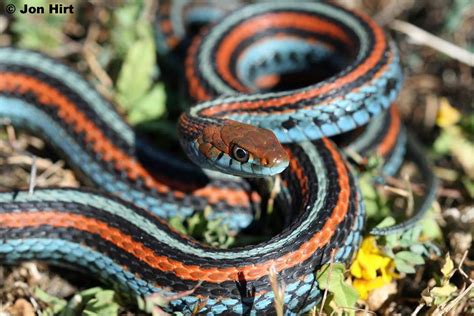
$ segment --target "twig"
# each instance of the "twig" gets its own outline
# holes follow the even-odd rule
[[[191,295],[197,288],[201,286],[202,282],[203,281],[199,281],[192,289],[173,294],[168,296],[158,292],[152,294],[145,297],[145,302],[152,304],[151,311],[152,315],[166,316],[171,315],[161,310],[160,304],[165,305],[172,301],[179,299],[183,297]]]
[[[467,295],[468,295],[471,290],[474,289],[474,282],[470,282],[472,283],[465,289],[454,299],[440,311],[440,315],[447,315],[447,313]]]
[[[37,166],[36,163],[36,156],[33,156],[33,158],[30,175],[29,184],[29,192],[28,190],[29,195],[33,195],[35,186],[36,184]]]
[[[409,176],[405,176],[404,180],[408,189],[406,190],[408,191],[407,202],[406,212],[407,216],[411,216],[413,214],[414,210],[414,198],[413,191]]]
[[[395,188],[404,190],[406,194],[402,194],[400,195],[406,196],[407,186],[406,182],[402,180],[395,177],[388,176],[384,176],[384,181],[390,186]],[[424,185],[418,184],[411,183],[412,188],[413,192],[419,195],[423,194],[424,193],[423,186]],[[384,187],[386,186],[388,185],[384,185]]]
[[[406,198],[407,197],[409,196],[409,192],[405,189],[393,187],[392,186],[384,185],[383,187],[385,190],[393,193]]]
[[[33,163],[34,155],[25,151],[23,152],[19,152],[19,154],[13,154],[5,160],[8,165],[32,165]],[[36,159],[36,164],[38,169],[47,169],[51,167],[52,163],[51,161],[45,158],[35,157]]]
[[[367,164],[367,158],[363,157],[358,153],[354,150],[349,147],[350,148],[345,148],[344,151],[348,157],[352,159],[357,164],[362,166]]]
[[[51,165],[37,177],[37,183],[42,183],[40,182],[48,180],[49,177],[54,174],[63,167],[64,167],[64,162],[60,160]]]
[[[101,91],[101,92],[105,93],[107,97],[111,98],[110,88],[113,87],[113,82],[107,73],[102,67],[98,61],[95,55],[94,46],[96,44],[96,40],[99,35],[100,29],[97,24],[92,24],[89,28],[83,47],[83,54],[86,61],[91,71],[95,77],[99,80],[100,84],[98,87]]]
[[[269,278],[272,289],[274,293],[274,303],[275,309],[277,316],[282,316],[284,315],[284,311],[285,289],[285,283],[282,281],[281,285],[278,284],[278,273],[274,265],[272,265],[269,270]]]
[[[145,0],[144,3],[143,10],[141,14],[141,17],[147,21],[150,22],[152,22],[154,18],[156,12],[158,8],[157,1],[149,0]]]
[[[171,316],[171,314],[167,313],[162,309],[158,306],[154,306],[152,312],[152,316]]]
[[[458,268],[458,270],[461,274],[462,275],[467,279],[470,279],[468,275],[466,273],[462,268],[462,266],[467,257],[468,251],[467,249],[464,253],[462,258],[460,262],[459,263],[457,270]]]
[[[270,214],[273,212],[274,204],[276,196],[281,192],[281,177],[282,176],[279,175],[275,176],[273,185],[272,189],[270,193],[270,196],[268,200],[267,209],[267,213]]]
[[[11,125],[7,125],[6,128],[7,135],[8,139],[8,141],[11,147],[15,149],[18,147],[17,144],[17,139],[14,127]]]
[[[401,180],[394,177],[387,176],[383,178],[387,184],[391,186],[391,188],[384,184],[384,189],[388,189],[386,190],[405,196],[405,194],[400,191],[397,191],[398,188],[406,192],[405,182]],[[437,196],[442,197],[447,197],[455,199],[458,199],[462,197],[462,194],[458,190],[446,188],[441,187],[437,192]],[[424,188],[423,190],[424,185],[420,184],[411,183],[412,188],[414,193],[421,196],[424,192]]]
[[[430,93],[427,97],[425,110],[424,117],[424,127],[428,128],[432,128],[434,127],[436,123],[436,119],[440,105],[439,104],[439,99],[438,97],[431,94]]]
[[[64,45],[62,45],[51,52],[51,55],[57,58],[65,58],[73,54],[76,54],[81,52],[83,48],[81,44],[71,40],[65,40]]]
[[[448,56],[472,67],[474,67],[474,54],[452,43],[438,37],[414,25],[404,21],[399,20],[395,20],[389,24],[391,29],[398,31],[407,35],[416,43],[420,45],[424,45],[432,48]]]
[[[328,282],[328,284],[331,277],[333,269],[334,259],[336,253],[336,249],[333,249],[331,253],[330,261],[329,263]],[[326,302],[328,293],[328,288],[327,285],[324,291],[323,296],[321,303],[320,312],[319,310],[319,315],[322,315],[323,310],[325,302]]]
[[[92,48],[88,45],[84,47],[84,56],[90,68],[92,73],[96,76],[104,87],[108,88],[112,87],[113,84],[112,80],[105,71],[104,71],[99,63],[95,57]]]
[[[415,316],[418,315],[419,311],[426,305],[422,303],[420,303],[412,313],[411,316]]]
[[[343,311],[352,311],[363,312],[365,316],[366,315],[369,314],[373,315],[377,315],[377,313],[366,309],[359,308],[345,307],[344,307],[339,308]]]
[[[388,1],[387,5],[384,6],[374,17],[375,21],[379,24],[383,26],[391,22],[404,11],[413,6],[415,0],[400,0],[396,1]]]

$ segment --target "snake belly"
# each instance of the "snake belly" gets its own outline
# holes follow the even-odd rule
[[[122,291],[139,295],[158,293],[167,296],[194,289],[186,295],[172,300],[167,309],[189,314],[195,311],[204,314],[249,314],[272,313],[274,296],[269,277],[270,271],[276,271],[280,282],[285,282],[285,312],[290,315],[309,311],[322,298],[313,272],[328,262],[347,262],[358,247],[364,225],[364,207],[355,179],[342,154],[333,142],[324,137],[352,130],[365,124],[374,116],[397,125],[396,109],[384,113],[396,97],[402,80],[396,50],[380,28],[368,17],[327,3],[272,4],[245,6],[211,29],[206,37],[197,37],[190,49],[185,69],[191,96],[201,102],[184,115],[185,128],[181,127],[183,135],[190,135],[190,130],[216,120],[229,119],[271,129],[285,145],[290,167],[282,173],[282,180],[291,198],[288,213],[292,214],[293,221],[273,238],[260,244],[226,250],[211,248],[179,234],[161,219],[177,214],[187,214],[208,204],[228,216],[230,223],[241,223],[246,220],[241,214],[251,208],[251,192],[245,182],[209,178],[187,164],[173,162],[168,154],[157,153],[144,141],[137,138],[108,102],[71,69],[39,53],[9,48],[0,48],[0,114],[17,126],[38,132],[59,151],[78,172],[103,191],[78,189],[38,189],[31,195],[24,191],[0,193],[0,262],[12,264],[25,260],[36,259],[89,271]],[[316,63],[327,58],[337,66],[344,65],[344,70],[319,83],[287,91],[270,91],[273,73],[285,73],[284,64],[299,68],[301,54],[289,51],[281,57],[290,61],[264,69],[257,67],[254,58],[274,44],[253,37],[252,30],[267,30],[265,35],[275,36],[278,45],[299,47]],[[392,129],[386,127],[377,149],[395,157],[400,144]],[[157,160],[156,175],[144,167],[138,153],[146,154],[145,162]],[[366,149],[373,146],[360,141],[358,146]],[[344,51],[333,60],[328,54]],[[393,170],[401,159],[393,158]],[[309,36],[318,40],[306,44]],[[248,56],[237,62],[244,51]],[[375,135],[369,130],[361,135]],[[188,175],[194,180],[186,184]]]

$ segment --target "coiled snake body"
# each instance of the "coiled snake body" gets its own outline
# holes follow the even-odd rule
[[[226,250],[207,247],[174,231],[161,219],[179,214],[185,216],[210,204],[216,216],[235,229],[248,225],[255,197],[246,181],[208,177],[198,169],[152,148],[145,140],[136,137],[130,127],[120,118],[111,105],[73,70],[39,53],[11,48],[0,48],[0,114],[15,125],[39,133],[52,144],[83,177],[106,193],[81,189],[38,189],[31,195],[24,191],[0,193],[0,261],[6,264],[35,258],[54,264],[67,264],[89,271],[126,292],[142,295],[158,292],[166,296],[193,289],[186,296],[174,299],[167,308],[176,311],[213,314],[228,313],[241,314],[271,312],[274,295],[268,275],[272,269],[285,284],[285,310],[290,315],[310,310],[321,296],[313,272],[329,261],[348,261],[358,246],[364,224],[364,206],[353,175],[336,145],[324,137],[346,132],[367,124],[372,117],[378,117],[352,137],[349,146],[361,153],[376,151],[386,159],[384,173],[393,175],[401,164],[407,138],[394,106],[388,111],[400,88],[402,77],[395,46],[369,17],[326,3],[262,3],[241,8],[192,41],[184,66],[190,96],[199,103],[181,116],[179,130],[183,147],[193,160],[207,167],[243,176],[270,176],[285,170],[281,175],[285,189],[290,197],[287,204],[292,221],[280,234],[260,244]],[[174,27],[165,17],[160,20],[159,38],[166,38]],[[165,2],[164,12],[172,12],[172,4]],[[176,38],[160,44],[177,44]],[[282,90],[279,85],[293,87]]]

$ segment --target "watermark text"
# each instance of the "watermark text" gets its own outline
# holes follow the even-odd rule
[[[59,3],[53,3],[46,6],[36,6],[25,4],[20,8],[18,8],[18,13],[23,14],[74,14],[74,7],[72,4],[66,5]],[[5,8],[6,13],[11,14],[15,13],[17,10],[16,6],[12,4],[7,4]]]

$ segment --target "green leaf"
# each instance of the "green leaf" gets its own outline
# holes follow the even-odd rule
[[[234,232],[230,231],[227,225],[223,225],[221,219],[215,220],[208,220],[213,210],[209,207],[202,212],[198,212],[192,216],[185,219],[178,217],[173,217],[170,221],[171,226],[181,232],[191,236],[197,240],[201,240],[212,246],[223,248],[227,248],[235,243]]]
[[[435,305],[439,305],[443,304],[449,300],[457,291],[457,287],[450,283],[448,283],[444,285],[439,287],[435,287],[430,290],[431,297],[435,300],[433,302],[434,304]]]
[[[474,198],[474,180],[472,180],[467,177],[463,177],[462,180],[461,180],[464,186],[470,197],[470,198]]]
[[[421,223],[422,229],[422,235],[424,239],[433,240],[441,240],[443,237],[443,233],[439,225],[434,216],[435,208],[431,208],[431,210],[429,210],[427,215]]]
[[[448,34],[455,34],[456,30],[458,30],[460,25],[464,20],[463,16],[469,11],[472,6],[472,0],[455,0],[446,8],[450,11],[446,15],[447,18],[444,26],[445,30]]]
[[[354,307],[356,302],[358,298],[358,294],[356,290],[346,283],[344,276],[345,268],[344,264],[340,263],[336,263],[332,264],[328,264],[324,265],[321,269],[317,271],[316,279],[317,279],[319,288],[323,290],[327,289],[330,292],[334,294],[334,300],[338,307],[346,307],[350,308]]]
[[[426,263],[425,262],[422,256],[418,254],[414,253],[410,251],[401,251],[397,253],[396,254],[396,258],[402,259],[403,260],[410,264],[414,265],[418,265]]]
[[[113,18],[114,22],[113,27],[111,27],[111,41],[114,47],[114,50],[120,58],[123,58],[126,54],[128,50],[137,39],[136,25],[142,5],[142,1],[134,1],[132,2],[124,3],[124,5],[116,9],[113,14]]]
[[[359,177],[359,184],[364,198],[366,213],[368,218],[378,222],[382,219],[387,217],[389,213],[389,210],[386,199],[385,199],[379,195],[373,183],[373,176],[369,173],[365,173]]]
[[[463,130],[466,134],[470,142],[474,142],[474,114],[472,114],[464,117],[461,122],[461,126]],[[471,101],[471,106],[474,106],[474,100]]]
[[[427,251],[426,247],[421,244],[417,244],[410,246],[410,252],[420,255],[427,255],[428,253],[428,249]]]
[[[445,155],[450,154],[462,167],[464,171],[470,178],[474,178],[474,161],[472,158],[474,155],[474,143],[466,136],[461,127],[457,126],[451,126],[451,127],[443,129],[441,134],[435,142],[433,147],[436,153],[440,155]],[[453,173],[457,174],[454,170]]]
[[[440,136],[436,139],[433,145],[433,148],[436,154],[443,155],[448,154],[451,147],[451,145],[455,140],[453,136],[445,129],[444,128],[441,132]]]
[[[188,233],[194,237],[199,238],[203,236],[206,230],[207,226],[207,220],[203,212],[200,212],[193,215],[193,216],[186,219],[186,223],[188,228]]]
[[[167,298],[163,296],[159,293],[155,293],[142,298],[144,297],[137,297],[138,309],[148,314],[153,314],[154,316],[153,310],[157,307],[164,307],[168,305],[170,301],[169,298]]]
[[[400,237],[400,246],[404,248],[408,248],[413,245],[419,243],[420,237],[422,231],[422,227],[418,224],[417,225],[403,233]]]
[[[153,81],[153,74],[156,70],[155,50],[154,41],[150,25],[143,21],[137,23],[137,30],[138,38],[127,51],[126,57],[119,74],[117,82],[117,90],[118,92],[117,99],[126,110],[130,111],[135,104],[148,93]]]
[[[65,37],[62,30],[68,18],[68,14],[50,14],[46,12],[43,14],[37,14],[33,15],[29,14],[19,14],[18,11],[14,14],[15,18],[12,24],[12,30],[18,37],[17,45],[21,47],[46,51],[52,51],[60,46]],[[31,1],[18,0],[16,1],[11,1],[18,9],[23,7],[25,3],[32,5]],[[44,0],[37,0],[33,5],[37,6],[48,7],[48,1]]]
[[[218,246],[222,248],[227,248],[232,245],[235,241],[235,237],[231,236],[227,225],[222,225],[221,220],[216,220],[208,222],[207,230],[204,234],[205,241],[209,244],[214,246]]]
[[[395,257],[394,261],[396,266],[396,269],[400,272],[406,273],[409,274],[415,273],[416,271],[414,267],[406,261],[400,258]]]
[[[419,239],[421,232],[421,227],[418,225],[411,229],[401,234],[400,233],[392,234],[384,236],[388,250],[393,252],[392,250],[396,248],[408,248],[414,245],[419,244]],[[392,220],[387,220],[387,223],[391,224]]]
[[[393,217],[389,216],[385,218],[376,226],[378,228],[382,228],[391,226],[395,224],[396,224],[396,220]]]
[[[166,98],[165,90],[163,84],[156,85],[133,106],[128,115],[129,122],[134,125],[148,121],[160,118],[164,114],[166,110],[165,106]]]
[[[78,293],[84,301],[85,300],[89,300],[95,297],[97,294],[98,293],[103,290],[101,287],[94,287],[82,291]]]
[[[177,216],[173,217],[172,217],[168,220],[168,224],[179,232],[183,234],[188,234],[186,227],[183,224],[183,220],[181,217]]]
[[[410,274],[411,273],[415,273],[415,266],[417,265],[424,264],[425,262],[424,258],[418,253],[410,251],[400,251],[393,255],[393,250],[392,252],[392,256],[394,259],[395,264],[398,271]],[[406,242],[406,245],[401,246],[404,248],[409,248],[415,245],[421,246],[419,244],[411,242],[410,243]]]
[[[450,253],[447,253],[445,258],[445,262],[441,270],[441,272],[443,275],[445,279],[449,280],[449,279],[452,275],[454,272],[454,263],[449,254]]]
[[[115,300],[115,292],[112,290],[107,290],[101,289],[98,291],[96,291],[94,297],[90,298],[85,305],[83,312],[82,310],[83,315],[87,315],[91,316],[96,315],[105,315],[103,316],[112,315],[118,315],[119,308],[120,308],[119,304]]]
[[[49,294],[41,289],[41,288],[37,287],[34,291],[34,294],[36,298],[46,303],[51,310],[50,310],[52,314],[57,314],[64,310],[67,305],[67,301],[65,300]]]

